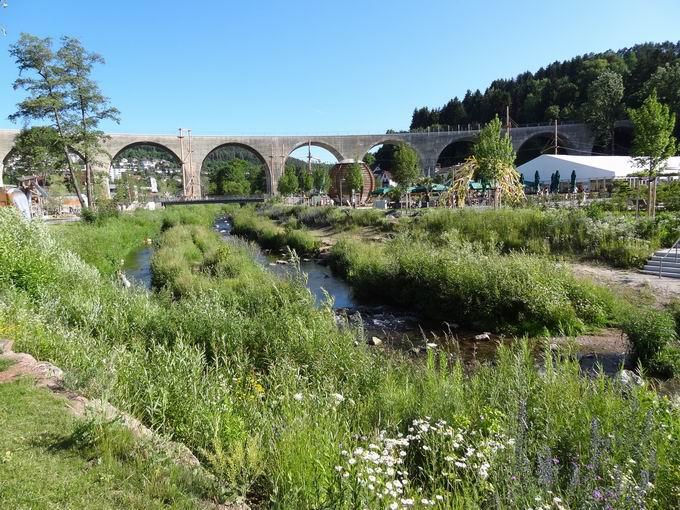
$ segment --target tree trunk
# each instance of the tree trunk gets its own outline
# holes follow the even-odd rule
[[[83,198],[74,168],[69,156],[68,149],[67,145],[65,143],[63,146],[64,153],[67,161],[67,164],[72,183],[76,192],[76,194],[81,205],[81,209],[87,207]]]
[[[85,175],[86,181],[86,192],[88,204],[88,208],[94,209],[93,185],[92,178],[92,169],[90,164],[87,159],[85,163],[86,167],[86,171]]]
[[[70,176],[79,201],[82,209],[86,207],[85,202],[82,196],[73,165],[69,156],[68,147],[66,141],[66,137],[63,130],[59,113],[54,107],[52,111],[59,136],[61,137],[63,149],[69,171]],[[49,92],[52,96],[52,89],[50,86]]]
[[[84,156],[86,170],[85,175],[85,179],[87,199],[89,208],[94,209],[94,207],[92,177],[92,170],[90,162],[90,158],[85,151],[85,158]],[[86,116],[83,102],[83,97],[79,94],[81,117],[81,124],[83,131],[83,137],[86,138],[87,128]]]

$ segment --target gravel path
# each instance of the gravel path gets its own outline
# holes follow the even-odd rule
[[[580,263],[570,263],[574,275],[595,281],[597,283],[605,285],[614,284],[643,291],[647,291],[654,295],[658,304],[665,304],[674,299],[680,299],[680,279],[676,279],[664,277],[660,278],[655,276],[644,274],[634,270],[626,270],[614,269],[602,266]]]

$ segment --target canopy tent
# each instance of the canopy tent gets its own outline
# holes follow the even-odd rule
[[[422,185],[416,186],[412,189],[411,193],[428,193],[426,192],[440,193],[445,191],[449,188],[441,184],[436,184],[436,183],[429,186]]]
[[[386,194],[390,192],[393,188],[391,187],[382,187],[376,189],[369,194],[373,196],[378,196]]]
[[[645,170],[639,167],[631,157],[625,156],[588,156],[554,155],[543,154],[536,158],[525,163],[517,168],[518,172],[524,176],[524,183],[533,184],[537,170],[541,184],[551,183],[551,176],[559,170],[561,182],[570,181],[572,171],[576,172],[576,183],[587,183],[593,180],[601,180],[622,179]],[[661,173],[680,173],[680,157],[673,157],[668,160],[666,167]]]

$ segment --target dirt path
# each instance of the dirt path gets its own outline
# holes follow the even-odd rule
[[[658,304],[665,304],[674,299],[680,299],[680,279],[675,279],[663,277],[661,278],[655,276],[644,274],[634,270],[623,270],[610,268],[603,266],[594,265],[583,263],[570,263],[574,276],[583,277],[605,286],[609,286],[613,284],[620,287],[627,287],[643,293],[647,293],[652,294]]]

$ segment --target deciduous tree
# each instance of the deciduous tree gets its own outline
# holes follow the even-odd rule
[[[19,70],[19,76],[13,84],[14,89],[24,89],[29,95],[17,105],[18,111],[8,117],[14,121],[21,119],[26,123],[33,121],[48,121],[58,134],[59,146],[67,165],[72,183],[82,207],[86,206],[80,189],[75,166],[69,157],[69,149],[76,141],[73,122],[73,114],[69,100],[69,84],[67,75],[59,66],[52,48],[52,38],[43,39],[27,34],[22,34],[19,40],[10,47],[10,55],[14,58]]]
[[[40,38],[27,34],[22,34],[18,42],[10,46],[10,54],[14,57],[19,70],[19,77],[14,83],[14,89],[20,88],[28,91],[28,97],[18,104],[18,111],[9,117],[13,120],[23,119],[26,123],[34,120],[49,121],[57,134],[60,146],[70,173],[72,184],[81,203],[85,207],[74,165],[69,156],[70,150],[76,150],[82,157],[86,166],[86,183],[89,207],[93,206],[93,180],[90,166],[103,151],[104,134],[98,127],[100,121],[105,119],[118,120],[118,111],[110,106],[107,98],[102,95],[97,84],[90,77],[93,64],[104,62],[101,56],[86,51],[77,39],[68,37],[63,38],[61,48],[54,52],[51,38]]]
[[[472,152],[477,168],[475,173],[476,177],[492,183],[495,189],[494,196],[494,206],[500,205],[502,194],[514,193],[521,187],[519,183],[519,175],[514,166],[516,155],[510,139],[507,133],[501,133],[501,122],[497,116],[481,130],[478,140],[473,147]]]
[[[285,196],[292,195],[298,191],[299,182],[294,167],[286,167],[286,168],[278,183],[278,192]]]
[[[629,114],[634,126],[634,138],[631,152],[638,166],[646,170],[649,181],[649,196],[648,211],[651,216],[655,216],[655,199],[656,177],[658,173],[664,166],[667,159],[676,153],[676,140],[672,133],[674,129],[676,120],[675,114],[670,112],[669,106],[660,103],[654,91],[643,103],[640,108],[629,110]]]
[[[615,123],[620,117],[623,112],[622,100],[624,93],[623,77],[618,73],[607,69],[601,72],[588,88],[588,101],[585,106],[585,118],[604,147],[608,145],[614,155],[614,131]]]
[[[10,182],[20,174],[37,174],[46,179],[48,175],[67,168],[58,132],[53,127],[37,126],[29,128],[22,129],[14,140],[14,147],[12,153],[12,159],[6,170]]]
[[[403,143],[395,147],[392,171],[393,178],[399,185],[399,189],[405,190],[414,183],[421,173],[419,165],[419,159],[417,153],[411,148]]]
[[[101,157],[106,154],[103,145],[106,137],[103,131],[99,128],[99,123],[105,119],[119,123],[119,111],[110,105],[109,99],[102,94],[98,85],[91,77],[92,68],[96,64],[104,64],[104,59],[100,54],[86,51],[78,39],[71,37],[63,37],[62,46],[56,53],[56,59],[61,70],[65,75],[68,105],[74,130],[74,147],[83,158],[86,169],[86,180],[88,203],[93,207],[94,201],[92,165]]]
[[[350,190],[354,190],[357,194],[361,195],[364,186],[362,167],[358,162],[353,162],[349,167],[345,176],[345,180],[346,188]]]
[[[330,186],[330,177],[328,172],[325,168],[316,166],[313,170],[312,177],[313,175],[313,187],[320,193],[326,193]]]

